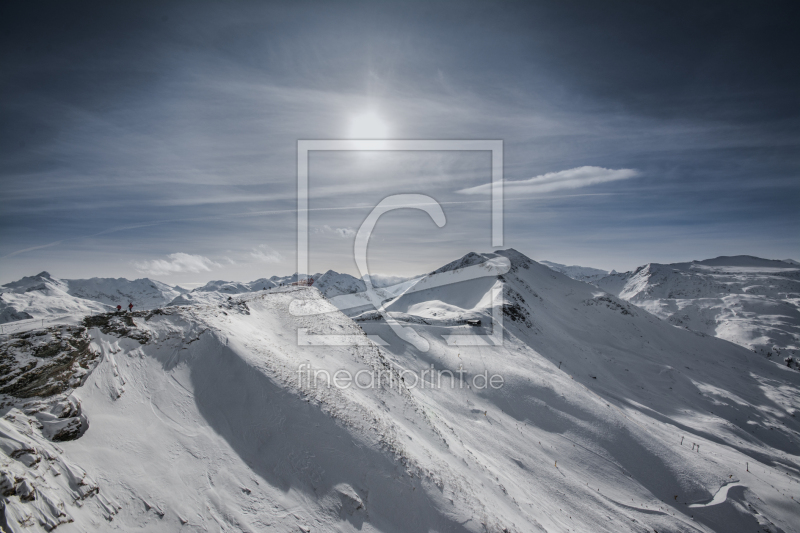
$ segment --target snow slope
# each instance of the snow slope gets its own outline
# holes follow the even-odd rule
[[[677,326],[716,336],[772,356],[800,350],[800,269],[797,265],[783,261],[767,260],[749,256],[737,256],[666,265],[651,263],[632,272],[612,274],[594,282],[598,287],[633,303]]]
[[[399,339],[382,319],[355,322],[332,308],[316,288],[287,287],[242,295],[215,305],[195,305],[134,314],[129,325],[88,324],[99,362],[80,388],[68,392],[88,419],[89,429],[78,439],[56,444],[46,439],[18,399],[4,400],[0,419],[3,471],[15,472],[4,515],[12,531],[42,531],[47,520],[62,522],[58,531],[403,531],[550,531],[794,532],[800,520],[800,427],[795,416],[800,400],[800,372],[775,365],[732,343],[674,327],[621,300],[507,250],[491,254],[473,254],[437,272],[454,278],[457,269],[508,258],[508,273],[439,286],[431,274],[387,305],[430,343],[425,353]],[[446,341],[456,335],[491,332],[492,299],[486,295],[503,280],[503,345],[458,346]],[[317,335],[347,334],[365,340],[338,346],[298,346],[298,327]],[[363,387],[328,388],[320,372],[361,371]],[[288,309],[299,298],[322,313],[295,317]],[[483,316],[481,327],[466,327],[457,317],[468,314]],[[448,318],[439,322],[424,315],[434,305],[447,310]],[[443,378],[439,386],[420,386],[420,372]],[[485,387],[481,376],[503,376],[502,388]],[[384,338],[387,346],[370,345],[364,332]]]
[[[0,323],[33,318],[41,319],[61,315],[86,315],[108,311],[119,305],[125,307],[132,302],[136,309],[152,309],[165,305],[186,290],[146,278],[131,281],[123,278],[98,278],[69,280],[54,278],[47,271],[3,285],[0,289]]]

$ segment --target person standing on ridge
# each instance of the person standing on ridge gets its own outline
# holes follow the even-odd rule
[[[129,307],[129,312],[132,312],[133,304],[131,303],[129,303],[128,309]]]

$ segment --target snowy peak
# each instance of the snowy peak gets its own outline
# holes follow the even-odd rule
[[[5,323],[34,318],[43,318],[62,315],[83,315],[107,311],[108,305],[70,294],[68,281],[52,278],[48,273],[44,272],[34,276],[24,277],[20,280],[3,285],[0,297],[0,323]]]
[[[62,281],[52,277],[48,272],[44,271],[36,275],[23,277],[19,280],[2,285],[3,292],[8,292],[23,293],[29,291],[36,290],[65,289],[64,285]]]
[[[331,298],[340,295],[357,293],[366,291],[366,285],[364,281],[348,274],[339,273],[329,269],[328,271],[315,279],[314,286],[327,298]]]
[[[503,309],[513,321],[519,320],[526,324],[530,323],[530,314],[524,302],[540,297],[536,292],[539,287],[548,286],[555,279],[561,283],[574,284],[578,283],[534,261],[513,248],[489,253],[470,253],[440,268],[418,281],[405,292],[386,306],[387,311],[398,321],[419,322],[451,326],[475,319],[491,323],[492,310],[495,305],[493,291],[502,284],[504,295]]]
[[[512,248],[495,250],[494,255],[509,258],[511,265],[511,270],[514,270],[518,268],[522,268],[526,269],[531,265],[537,263],[524,254]],[[487,257],[491,257],[493,254],[483,254]]]
[[[98,302],[112,306],[120,305],[125,306],[132,302],[137,309],[151,309],[160,307],[165,305],[181,294],[188,291],[181,288],[173,287],[158,281],[147,278],[128,280],[124,278],[90,278],[92,279],[65,280],[68,286],[68,291],[70,295]]]
[[[535,262],[523,254],[512,248],[497,251],[493,253],[488,252],[484,253],[469,252],[466,255],[439,268],[429,274],[431,275],[458,270],[484,263],[488,260],[499,257],[504,257],[509,259],[512,269],[521,268],[526,268],[526,266]]]
[[[45,318],[62,315],[86,315],[108,311],[119,305],[126,307],[132,302],[135,309],[151,309],[164,306],[186,291],[177,287],[173,287],[158,281],[146,278],[131,280],[119,278],[63,279],[54,278],[47,272],[42,272],[34,276],[28,276],[2,286],[2,297],[0,301],[0,323],[10,322],[32,318]]]
[[[455,270],[479,264],[485,261],[484,255],[473,252],[470,252],[462,257],[449,263],[430,273],[432,275]]]

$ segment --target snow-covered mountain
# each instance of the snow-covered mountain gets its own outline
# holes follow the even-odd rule
[[[124,278],[93,278],[89,279],[65,280],[68,285],[70,294],[77,297],[102,303],[113,306],[120,305],[124,307],[131,302],[138,309],[153,309],[163,306],[179,295],[187,291],[180,287],[174,287],[158,281],[147,278],[132,280],[128,280]]]
[[[351,294],[366,291],[366,285],[364,281],[348,274],[342,273],[338,273],[332,270],[329,270],[321,275],[315,276],[314,286],[319,290],[322,295],[328,298],[344,294]]]
[[[199,304],[212,304],[224,301],[232,295],[249,293],[272,289],[282,286],[289,286],[300,278],[296,272],[292,275],[281,277],[261,278],[251,282],[242,282],[218,280],[211,281],[202,286],[186,292],[180,295],[167,304],[173,306]],[[316,274],[312,278],[317,279],[322,274]]]
[[[172,305],[214,304],[224,301],[232,295],[262,291],[289,285],[299,279],[298,274],[280,277],[262,278],[249,282],[214,280],[192,290],[145,278],[132,281],[122,278],[60,279],[52,277],[47,271],[33,276],[28,276],[0,287],[0,324],[35,319],[56,320],[68,316],[79,320],[82,316],[111,311],[119,304],[126,308],[129,303],[133,303],[136,310],[147,310]],[[318,273],[311,276],[322,294],[327,297],[362,292],[366,289],[364,282],[348,274],[341,274],[331,270],[323,274]],[[390,276],[375,276],[372,281],[377,288],[394,282],[394,290],[400,292],[409,283],[409,279]]]
[[[217,280],[210,281],[204,285],[183,293],[177,296],[165,305],[173,306],[199,304],[214,304],[225,300],[232,295],[259,291],[271,289],[277,287],[278,283],[270,279],[262,278],[248,283],[231,281]]]
[[[590,267],[586,267],[574,265],[570,266],[543,260],[538,262],[573,279],[591,283],[610,274],[610,272],[603,270]]]
[[[102,303],[77,297],[69,293],[69,287],[67,281],[51,277],[46,271],[36,275],[24,277],[20,280],[3,285],[0,290],[0,323],[4,323],[33,318],[40,318],[48,316],[71,314],[90,314],[109,311],[110,307]]]
[[[86,315],[105,312],[119,305],[125,307],[132,302],[136,309],[150,309],[162,307],[186,290],[176,287],[172,287],[161,282],[145,278],[132,281],[122,278],[60,279],[52,277],[48,272],[42,272],[34,276],[24,277],[17,281],[8,283],[0,287],[0,323],[4,323],[31,318],[43,318],[61,315],[81,314]]]
[[[510,249],[490,254],[471,254],[417,281],[386,306],[392,318],[413,329],[430,347],[416,351],[379,316],[355,322],[332,307],[316,287],[286,287],[237,295],[218,304],[175,307],[123,316],[105,315],[87,320],[83,327],[12,335],[0,354],[5,374],[0,422],[0,464],[5,523],[11,531],[81,531],[130,530],[470,532],[665,531],[686,532],[795,531],[800,515],[800,425],[795,417],[800,400],[800,371],[774,364],[740,346],[675,327],[624,301],[567,277]],[[69,356],[85,365],[29,367],[32,353],[47,358]],[[68,384],[44,399],[23,396],[40,389],[26,385],[49,380]],[[61,425],[73,428],[58,445],[50,440]],[[476,278],[462,275],[470,267],[485,268]],[[468,346],[465,335],[490,336]],[[482,319],[478,327],[463,323],[470,316]]]
[[[266,278],[262,278],[249,283],[235,282],[218,280],[209,282],[203,286],[193,289],[193,292],[219,292],[227,294],[238,294],[248,292],[253,292],[273,288],[278,285],[274,282]]]
[[[650,263],[631,272],[612,274],[593,282],[600,288],[649,311],[675,325],[722,338],[765,354],[778,355],[781,363],[786,355],[800,349],[800,266],[786,261],[769,260],[748,256],[733,256],[686,263],[664,264]]]
[[[299,275],[296,273],[285,277],[274,276],[268,279],[263,278],[249,283],[226,281],[212,281],[203,286],[181,295],[169,303],[169,305],[189,305],[199,303],[212,303],[224,301],[231,295],[261,291],[283,286],[290,286],[299,279]],[[362,293],[367,289],[364,281],[348,274],[329,270],[324,273],[318,273],[310,276],[314,281],[313,285],[324,297],[329,298],[349,294]],[[374,283],[376,287],[382,287],[386,285],[384,276],[376,276]],[[395,284],[395,290],[402,290],[409,282],[403,277],[400,283]]]

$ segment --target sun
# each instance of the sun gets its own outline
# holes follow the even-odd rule
[[[349,137],[353,139],[386,139],[388,136],[389,128],[385,121],[375,112],[367,112],[356,116],[351,119]]]

